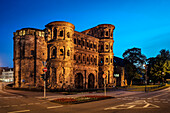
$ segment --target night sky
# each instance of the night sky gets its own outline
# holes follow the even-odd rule
[[[13,32],[22,28],[31,27],[33,28],[44,29],[46,24],[53,21],[66,21],[71,23],[75,25],[75,30],[80,32],[95,26],[99,24],[111,24],[115,25],[114,38],[114,49],[113,49],[115,56],[122,57],[123,52],[128,49],[135,47],[142,49],[142,53],[148,57],[154,57],[158,54],[161,49],[170,49],[170,0],[0,0],[0,67],[5,66],[13,67]]]

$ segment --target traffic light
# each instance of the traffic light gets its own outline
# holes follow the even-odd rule
[[[45,74],[41,74],[41,77],[44,81],[45,79]]]

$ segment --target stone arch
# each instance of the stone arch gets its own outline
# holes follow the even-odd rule
[[[95,80],[94,74],[90,73],[88,77],[88,88],[94,88]]]
[[[82,73],[77,73],[75,76],[75,88],[79,89],[83,89],[83,77]]]

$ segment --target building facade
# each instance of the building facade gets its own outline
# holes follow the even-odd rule
[[[14,78],[14,73],[12,68],[6,68],[8,69],[3,69],[2,74],[0,74],[0,81],[5,82],[13,82]]]
[[[43,81],[40,74],[43,74],[43,61],[47,62],[46,66],[47,66],[48,70],[46,74],[47,80],[47,87],[52,89],[59,88],[83,89],[94,88],[102,88],[103,86],[104,80],[102,76],[105,72],[106,76],[107,74],[106,81],[107,84],[116,84],[116,80],[113,74],[114,70],[113,59],[113,32],[116,26],[109,24],[102,24],[87,30],[80,32],[75,31],[75,26],[68,22],[60,21],[56,21],[50,23],[46,25],[44,30],[37,29],[31,28],[24,28],[15,32],[14,33],[14,81],[15,87],[21,87],[32,86],[39,87],[43,86]]]

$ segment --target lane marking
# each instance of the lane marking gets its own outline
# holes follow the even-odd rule
[[[159,106],[149,103],[144,100],[138,100],[136,101],[124,104],[111,107],[105,108],[103,109],[105,110],[118,109],[141,109],[148,108],[146,109],[151,108],[161,108]]]
[[[10,113],[16,113],[23,112],[27,112],[31,110],[19,110],[21,111],[17,111],[7,112]]]
[[[169,93],[166,93],[158,95],[151,97],[153,98],[158,97],[163,95],[167,95]]]
[[[47,109],[50,109],[63,107],[63,105],[59,105],[61,106],[55,106],[47,107]]]

